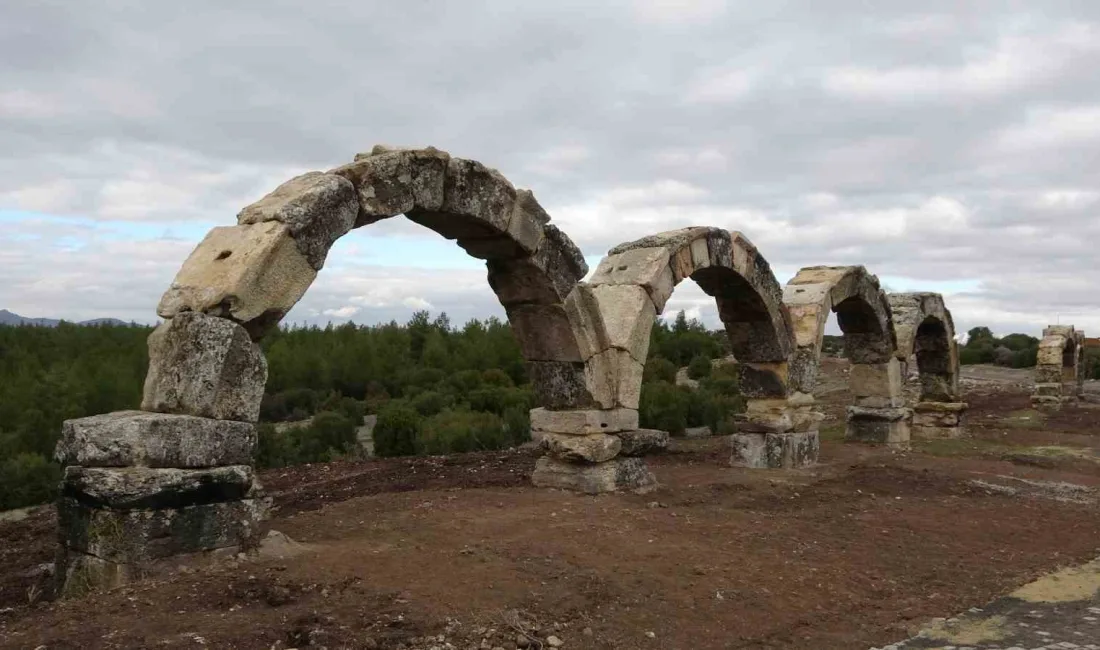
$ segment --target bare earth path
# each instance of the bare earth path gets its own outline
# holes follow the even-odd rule
[[[525,451],[330,464],[265,473],[264,480],[280,506],[272,525],[307,547],[299,555],[194,563],[139,584],[67,603],[27,602],[34,594],[35,568],[51,558],[54,526],[48,509],[19,522],[0,523],[0,648],[292,648],[479,648],[552,647],[558,641],[565,648],[879,648],[917,634],[930,620],[977,608],[1051,571],[1088,562],[1100,554],[1099,465],[1100,410],[1079,407],[1048,417],[1028,413],[1026,392],[1011,390],[973,395],[974,440],[945,444],[921,444],[908,454],[838,442],[837,420],[828,420],[820,467],[790,471],[735,470],[721,466],[727,452],[719,439],[679,441],[673,452],[650,461],[663,486],[655,494],[585,497],[526,486],[535,455]],[[845,392],[829,395],[829,410],[843,409]]]

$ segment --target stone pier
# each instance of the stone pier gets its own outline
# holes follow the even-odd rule
[[[904,447],[909,444],[913,411],[906,408],[902,390],[900,363],[895,357],[884,363],[851,364],[849,384],[854,397],[854,404],[847,409],[846,438],[853,441],[882,443]]]

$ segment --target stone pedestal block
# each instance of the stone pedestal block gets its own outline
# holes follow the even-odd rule
[[[541,445],[549,455],[560,460],[571,462],[601,463],[615,458],[621,448],[621,441],[617,436],[600,433],[584,435],[578,435],[544,432],[541,437]]]
[[[568,462],[545,455],[537,461],[532,477],[533,484],[538,487],[558,488],[590,494],[595,494],[620,491],[646,492],[656,488],[658,482],[641,458],[616,458],[608,461],[593,464]]]
[[[957,402],[950,403],[932,402],[922,402],[915,405],[911,432],[913,438],[924,439],[953,438],[963,437],[965,433],[963,425],[963,414],[968,407],[967,403]]]
[[[613,433],[638,429],[638,410],[625,408],[602,410],[593,409],[583,410],[554,411],[540,408],[530,410],[531,429],[535,431],[581,435],[597,433]]]
[[[908,447],[910,440],[910,425],[912,418],[912,410],[905,408],[876,408],[849,406],[847,412],[846,439],[851,441],[881,443],[902,447]]]
[[[738,433],[730,436],[731,452],[730,465],[753,468],[796,468],[815,464],[819,456],[820,445],[818,431],[784,433]]]
[[[621,441],[620,456],[642,456],[663,451],[668,447],[670,439],[669,433],[664,431],[647,429],[639,429],[641,430],[625,431],[615,434]]]

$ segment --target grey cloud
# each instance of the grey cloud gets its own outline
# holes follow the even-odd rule
[[[1100,88],[1093,82],[1100,58],[1100,5],[1088,0],[1027,3],[933,1],[911,4],[862,2],[697,3],[676,13],[668,2],[366,2],[144,3],[120,0],[96,3],[14,1],[0,7],[0,206],[109,220],[231,222],[237,209],[296,172],[333,167],[377,142],[434,145],[497,167],[518,185],[530,187],[589,255],[598,255],[620,240],[696,222],[746,231],[776,268],[825,263],[864,263],[876,274],[936,282],[971,281],[980,288],[958,300],[978,317],[1036,328],[1019,313],[1074,311],[1100,328],[1093,289],[1077,279],[1096,275],[1095,243],[1100,237],[1095,171],[1100,155]],[[41,274],[69,278],[101,268],[126,276],[127,254],[99,268],[103,244],[55,256]],[[60,279],[48,293],[19,282],[0,292],[0,299],[54,311],[86,300]],[[358,294],[347,268],[310,292],[298,314],[341,310]],[[431,289],[432,278],[411,272],[409,294],[438,306],[453,303]],[[156,301],[151,279],[148,292],[130,292],[111,308],[136,314],[141,300]],[[487,293],[452,307],[486,314],[497,308]],[[404,313],[405,307],[359,305],[358,319]],[[399,219],[377,225],[377,234],[419,232]],[[700,190],[697,194],[653,193],[671,181]],[[155,278],[166,282],[187,251],[184,246]],[[9,277],[31,266],[13,246]],[[99,273],[104,288],[125,282]]]

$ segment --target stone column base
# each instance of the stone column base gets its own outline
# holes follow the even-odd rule
[[[58,595],[64,596],[113,587],[142,576],[153,563],[164,558],[229,547],[252,548],[263,535],[263,524],[271,504],[247,465],[205,469],[93,468],[69,466],[66,471],[57,505],[61,547],[56,570]]]
[[[920,439],[930,439],[959,438],[965,436],[965,430],[963,426],[963,415],[968,405],[962,402],[920,402],[914,408],[911,433],[913,438]]]
[[[910,424],[914,412],[907,408],[876,408],[856,406],[848,406],[847,413],[846,440],[862,442],[881,443],[899,447],[908,447],[910,440]]]
[[[754,468],[797,468],[815,464],[818,460],[820,445],[818,431],[808,431],[806,432],[774,433],[738,433],[730,436],[731,452],[730,465],[734,466]]]
[[[657,482],[642,458],[621,457],[597,463],[575,463],[548,456],[539,457],[531,479],[535,486],[563,489],[591,494],[621,491],[629,491],[640,493],[651,491],[657,487]]]

